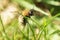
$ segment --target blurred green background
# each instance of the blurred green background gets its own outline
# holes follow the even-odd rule
[[[20,14],[19,12],[16,19],[16,17],[13,19],[12,20],[9,24],[5,25],[2,23],[4,23],[2,18],[1,17],[3,16],[0,15],[0,40],[60,40],[60,0],[9,0],[9,3],[14,4],[12,3],[16,3],[13,5],[18,4],[19,6],[18,5],[19,9],[18,7],[19,10],[17,11],[20,11]],[[24,20],[22,20],[20,16],[20,20],[21,20],[25,22],[25,26],[24,23],[19,23],[18,18],[21,14],[21,10],[22,10],[22,11],[26,9],[31,10],[31,9],[35,10],[33,11],[33,15],[29,17],[23,16],[23,19],[26,19]],[[7,7],[1,8],[0,6],[0,10],[5,10]],[[0,13],[1,15],[1,11]],[[7,1],[6,0],[6,2],[7,2]],[[2,3],[2,5],[3,5],[3,4]],[[9,9],[8,8],[8,10],[9,10]],[[4,11],[2,11],[2,12],[3,12]],[[30,12],[30,11],[29,10],[29,12]]]

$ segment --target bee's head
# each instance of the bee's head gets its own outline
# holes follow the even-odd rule
[[[28,16],[26,17],[29,17],[33,15],[34,11],[32,8],[28,13]]]

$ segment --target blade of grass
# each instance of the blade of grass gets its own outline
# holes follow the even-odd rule
[[[19,33],[21,33],[26,39],[27,40],[28,38],[23,32],[23,31],[18,28],[19,29]]]
[[[4,33],[7,39],[8,40],[10,40],[9,37],[8,37],[6,32],[5,31],[5,30],[2,20],[0,15],[0,18],[3,29],[2,36]]]
[[[42,27],[41,33],[40,31],[39,33],[38,36],[39,34],[38,40],[40,40],[40,38],[42,35],[42,34],[45,30],[44,29],[48,26],[43,26],[42,24],[43,29]]]
[[[36,40],[35,34],[33,29],[32,28],[32,27],[27,19],[27,22],[29,26],[29,27],[31,30],[33,34],[34,40]],[[30,18],[26,17],[24,18],[28,19]]]
[[[30,24],[29,23],[28,21],[28,23],[33,34],[34,38],[34,40],[36,40],[35,34]]]
[[[27,19],[27,25],[28,23],[29,27],[31,30],[33,34],[34,40],[36,40],[35,34],[33,29],[32,28],[32,27]],[[28,19],[29,19],[31,18],[25,17],[23,18]],[[27,29],[27,31],[28,31],[28,30]]]
[[[28,39],[26,40],[29,40],[29,25],[27,25],[27,35]]]
[[[59,33],[60,33],[60,30],[57,30],[52,33],[48,35],[50,36],[54,34]]]
[[[41,29],[41,26],[35,19],[29,18],[30,19],[37,24],[35,25],[38,26],[39,29]]]
[[[23,0],[19,1],[20,0],[13,0],[18,3],[22,6],[29,9],[33,9],[47,16],[51,15],[50,14],[45,12],[39,8],[37,7],[33,4],[31,4]],[[34,9],[33,7],[34,5]],[[28,5],[28,6],[27,7],[27,5]]]
[[[56,6],[60,6],[60,2],[56,1],[48,0],[49,1],[44,1],[45,3]]]
[[[59,16],[60,16],[60,13],[56,14],[53,18],[55,18]]]
[[[5,33],[5,29],[2,21],[1,16],[0,17],[1,22],[3,29],[4,34]]]
[[[38,33],[40,34],[37,35],[39,35],[38,40],[40,40],[40,38],[43,32],[44,32],[45,36],[43,37],[46,37],[47,33],[46,35],[46,30],[45,30],[49,23],[50,25],[51,21],[50,19],[50,21],[48,20],[50,22],[47,22],[47,19],[45,23],[46,23],[44,26],[44,23],[40,26],[44,27],[40,30],[42,31]],[[47,39],[48,38],[44,39],[47,40]]]

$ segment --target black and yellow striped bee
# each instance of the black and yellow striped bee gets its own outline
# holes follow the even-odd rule
[[[33,14],[34,10],[32,8],[31,10],[25,9],[26,10],[21,10],[23,11],[19,13],[21,13],[18,18],[19,22],[19,25],[21,25],[25,26],[27,22],[27,18],[30,18]]]
[[[24,17],[28,17],[29,18],[34,15],[34,10],[33,9],[27,10],[29,9],[26,9],[22,11],[22,15],[24,16],[23,19],[23,24],[25,25],[27,23],[27,19]]]

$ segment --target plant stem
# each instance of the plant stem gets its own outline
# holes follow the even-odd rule
[[[5,33],[5,29],[2,21],[1,16],[0,17],[1,23],[3,28],[3,32],[5,35],[7,39],[8,40],[10,40],[9,37],[8,38],[6,31]]]
[[[28,23],[33,34],[34,38],[34,40],[36,40],[35,34],[30,24],[29,23],[28,21]]]

